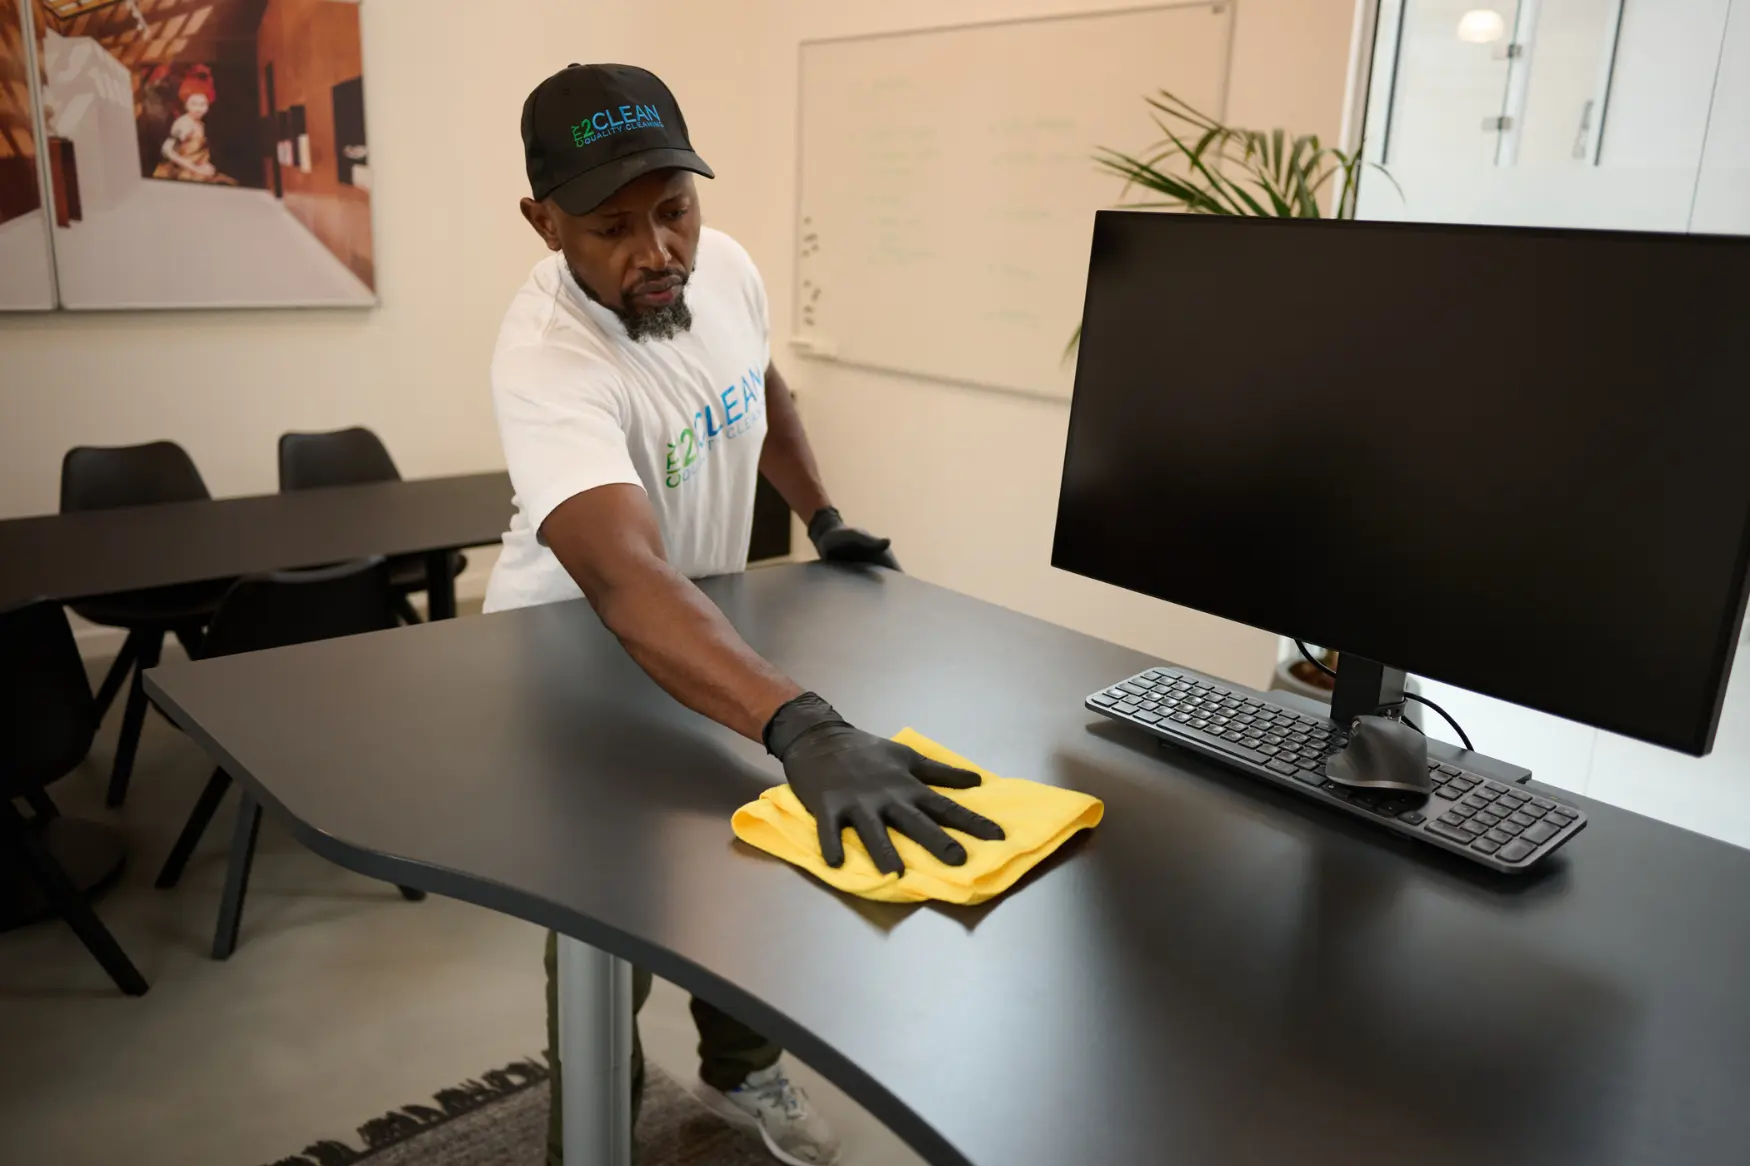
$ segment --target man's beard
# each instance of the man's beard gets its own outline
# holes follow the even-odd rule
[[[691,273],[680,274],[681,283],[677,286],[675,299],[670,303],[648,311],[636,311],[629,308],[616,308],[604,303],[572,267],[573,279],[590,299],[612,312],[622,323],[630,339],[641,342],[669,340],[690,330],[693,320],[692,314],[685,298],[686,283]]]

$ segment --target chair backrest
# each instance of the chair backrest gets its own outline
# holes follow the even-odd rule
[[[366,428],[354,427],[331,432],[283,434],[279,441],[279,487],[283,491],[399,480],[401,474],[377,434]]]
[[[60,605],[41,599],[0,612],[0,742],[0,798],[9,798],[44,786],[71,771],[88,754],[98,723],[94,700],[71,627]]]
[[[208,499],[210,494],[191,457],[178,445],[167,441],[120,447],[76,447],[63,456],[60,509],[67,512]]]
[[[203,656],[211,658],[387,629],[397,624],[386,561],[380,556],[317,569],[275,572],[244,577],[230,588],[211,620],[203,645]]]

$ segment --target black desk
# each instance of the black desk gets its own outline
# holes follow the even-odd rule
[[[1147,664],[1144,656],[897,575],[808,567],[769,568],[705,585],[753,645],[873,732],[912,726],[1001,773],[1070,785],[1106,799],[1106,821],[1007,897],[977,909],[903,908],[852,901],[731,840],[728,815],[779,775],[757,748],[675,706],[633,666],[580,602],[156,670],[146,681],[155,698],[317,852],[364,873],[511,912],[635,961],[758,1025],[847,1090],[933,1163],[1020,1166],[1138,1163],[1440,1166],[1738,1164],[1750,1157],[1750,853],[1610,807],[1584,802],[1592,824],[1539,878],[1497,878],[1145,740],[1082,711],[1082,696]]]
[[[456,614],[450,551],[497,542],[507,528],[512,509],[510,476],[502,472],[279,493],[267,495],[0,520],[0,610],[38,597],[69,601],[110,593],[330,563],[364,556],[423,553],[427,561],[429,612],[435,620]],[[101,887],[119,870],[124,850],[113,829],[71,818],[55,824],[44,840],[83,891]],[[32,885],[0,884],[0,931],[46,916],[50,911]]]
[[[267,495],[0,520],[0,609],[41,596],[64,601],[117,592],[318,565],[373,555],[427,553],[433,617],[454,615],[454,592],[446,557],[451,550],[497,542],[509,525],[512,491],[508,474],[501,472],[278,493]]]

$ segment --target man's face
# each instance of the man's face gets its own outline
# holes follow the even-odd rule
[[[551,250],[562,251],[578,284],[597,302],[617,314],[634,340],[665,339],[687,330],[692,319],[684,299],[684,286],[693,268],[702,224],[693,176],[685,170],[656,171],[634,180],[588,214],[571,216],[550,200],[523,199],[522,212]]]

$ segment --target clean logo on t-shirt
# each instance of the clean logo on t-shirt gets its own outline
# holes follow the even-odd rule
[[[735,384],[723,389],[719,396],[722,409],[718,414],[715,401],[694,414],[694,422],[667,445],[665,487],[674,489],[691,480],[697,467],[719,444],[759,430],[755,423],[763,414],[763,371],[750,367]]]

